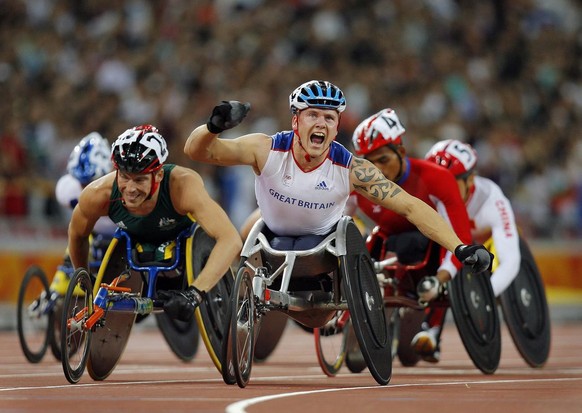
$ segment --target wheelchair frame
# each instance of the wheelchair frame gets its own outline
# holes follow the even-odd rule
[[[163,312],[162,304],[155,299],[157,277],[161,271],[174,271],[182,262],[182,256],[186,260],[193,260],[192,254],[182,252],[185,242],[188,249],[192,249],[192,240],[197,230],[203,230],[194,222],[177,236],[173,259],[167,263],[140,263],[135,261],[132,255],[135,247],[128,233],[120,229],[116,230],[105,256],[94,286],[88,272],[81,268],[76,271],[67,291],[64,308],[68,310],[63,313],[63,325],[67,327],[61,330],[61,344],[67,354],[62,359],[63,370],[68,381],[73,384],[79,381],[86,367],[90,362],[90,355],[95,348],[91,346],[91,335],[105,325],[108,314],[132,317],[132,322],[122,333],[122,337],[114,351],[100,351],[112,355],[109,364],[102,373],[89,371],[94,380],[103,380],[112,372],[121,356],[137,315]],[[125,239],[125,269],[109,283],[101,283],[109,266],[111,257],[117,249],[119,240]],[[218,352],[212,346],[217,344],[207,336],[211,333],[205,326],[205,317],[201,315],[201,308],[196,308],[195,320],[215,366],[221,371],[221,363]],[[129,280],[132,271],[140,275],[140,286],[139,291],[119,285]],[[193,263],[184,262],[184,266],[189,284],[198,275],[194,273]],[[207,300],[215,300],[213,289],[207,295]],[[76,348],[82,349],[80,357],[71,351]],[[75,293],[75,287],[82,286],[83,294]],[[147,283],[146,294],[142,295],[143,281]],[[73,356],[77,361],[73,366]],[[78,300],[82,301],[80,306]]]
[[[250,379],[255,343],[260,327],[261,317],[269,311],[281,311],[302,324],[325,325],[339,311],[353,310],[358,315],[351,320],[356,326],[358,340],[364,350],[364,356],[371,373],[378,383],[384,385],[390,381],[392,364],[390,357],[384,357],[389,340],[386,333],[386,326],[379,287],[363,239],[351,218],[345,217],[338,224],[336,230],[313,248],[301,251],[282,251],[273,249],[263,232],[264,223],[260,219],[253,227],[243,247],[242,254],[243,259],[236,278],[231,304],[231,320],[223,352],[225,359],[222,372],[224,381],[228,384],[236,383],[241,387],[245,387]],[[316,290],[300,291],[288,291],[292,277],[302,276],[311,277],[322,273],[333,274],[331,278],[331,291]],[[361,251],[354,247],[356,260],[350,263],[348,246],[359,238]],[[364,257],[368,257],[369,270],[367,274],[363,272],[367,267],[360,266],[367,261]],[[270,288],[279,277],[281,282],[278,289]],[[357,273],[350,273],[346,267],[354,267]],[[357,280],[367,275],[368,279]],[[367,299],[367,303],[356,307]]]

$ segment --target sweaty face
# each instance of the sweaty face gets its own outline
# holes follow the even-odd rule
[[[299,136],[302,149],[306,152],[314,159],[326,154],[331,142],[337,137],[339,122],[339,115],[337,111],[333,110],[323,109],[308,108],[303,110],[293,117],[293,128]]]
[[[402,166],[400,159],[394,150],[393,150],[387,146],[384,146],[377,149],[366,156],[366,159],[373,163],[389,180],[394,181],[400,174]]]
[[[119,170],[117,178],[117,183],[122,195],[126,208],[130,209],[139,207],[148,197],[151,189],[153,177],[151,173],[143,174],[133,174],[120,171]]]

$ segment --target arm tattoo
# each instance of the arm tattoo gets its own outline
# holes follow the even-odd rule
[[[354,189],[360,189],[368,193],[373,197],[383,201],[387,197],[392,198],[400,193],[401,189],[391,181],[389,181],[374,165],[359,158],[354,157],[350,168],[357,180],[354,184]]]

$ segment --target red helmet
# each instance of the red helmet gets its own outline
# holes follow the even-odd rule
[[[477,153],[471,145],[456,140],[448,139],[436,143],[425,155],[425,159],[444,167],[448,169],[458,178],[463,178],[469,175],[473,170],[477,162]]]
[[[355,130],[352,138],[352,142],[357,156],[365,156],[377,149],[383,146],[391,144],[394,145],[402,145],[402,136],[405,132],[405,129],[399,120],[394,110],[386,108],[362,121]]]

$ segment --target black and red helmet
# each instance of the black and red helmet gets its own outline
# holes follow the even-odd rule
[[[160,169],[168,157],[168,151],[166,141],[159,132],[157,128],[151,125],[141,125],[127,130],[120,135],[112,145],[111,158],[114,168],[121,171],[129,173],[147,173],[154,172]]]

